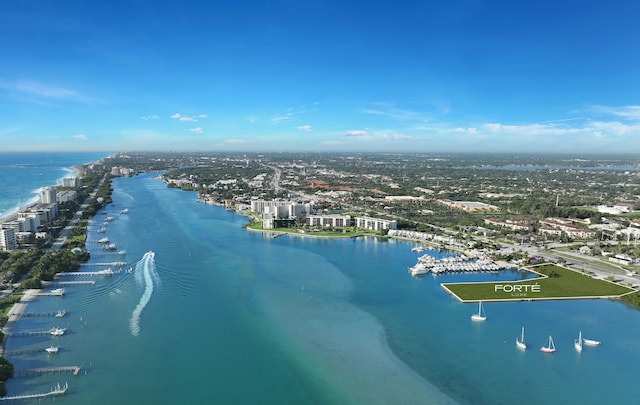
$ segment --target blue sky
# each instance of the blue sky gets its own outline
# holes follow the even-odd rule
[[[5,0],[0,11],[0,150],[129,151],[139,150],[274,151],[509,152],[640,153],[640,2],[633,0],[482,1],[478,0],[368,1],[275,0],[271,1],[127,1]]]

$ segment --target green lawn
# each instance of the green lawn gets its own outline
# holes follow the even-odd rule
[[[555,265],[545,265],[533,268],[535,272],[545,275],[540,277],[523,281],[488,282],[474,283],[444,283],[442,286],[463,301],[494,300],[492,301],[507,300],[565,299],[592,297],[617,297],[635,291],[629,288],[604,280],[594,279],[589,276]]]

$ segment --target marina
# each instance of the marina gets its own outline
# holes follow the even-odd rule
[[[423,275],[431,273],[435,275],[453,272],[455,273],[492,272],[496,272],[508,268],[507,264],[498,264],[491,260],[485,257],[479,258],[473,258],[463,255],[443,257],[444,258],[438,258],[428,253],[419,257],[417,263],[413,266],[409,268],[409,273],[413,276]]]

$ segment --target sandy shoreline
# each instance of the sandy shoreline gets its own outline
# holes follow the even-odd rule
[[[0,347],[0,357],[4,356],[6,342],[16,322],[17,322],[27,306],[29,302],[33,301],[37,297],[41,290],[35,289],[30,289],[25,291],[19,302],[15,303],[7,313],[8,320],[2,329],[4,336],[2,343]]]

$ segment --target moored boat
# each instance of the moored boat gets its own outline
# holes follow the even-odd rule
[[[553,340],[551,336],[549,336],[549,338],[547,346],[545,346],[541,347],[540,351],[544,353],[554,353],[556,350]]]
[[[471,319],[475,321],[485,321],[486,319],[487,318],[482,305],[482,301],[479,301],[479,305],[478,312],[472,315],[471,314]]]
[[[54,327],[49,330],[49,333],[53,336],[62,336],[67,331],[65,330],[67,329],[63,328]]]
[[[45,348],[45,351],[50,354],[57,354],[59,351],[59,347],[57,346],[53,346],[52,344],[52,346]]]
[[[516,345],[519,349],[524,350],[526,350],[526,344],[524,340],[524,325],[522,328],[521,336],[520,338],[516,338]]]
[[[583,341],[581,333],[581,330],[579,333],[578,339],[574,340],[574,346],[577,352],[582,352],[583,346]]]
[[[588,346],[597,346],[601,344],[601,342],[597,340],[588,339],[584,338],[583,340],[582,338],[583,343]]]

